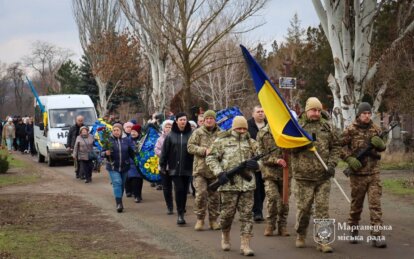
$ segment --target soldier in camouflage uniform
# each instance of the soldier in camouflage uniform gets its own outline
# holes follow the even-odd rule
[[[247,132],[247,122],[245,118],[241,116],[236,116],[233,121],[232,129],[219,135],[219,137],[213,143],[211,151],[206,160],[207,164],[217,177],[221,184],[218,190],[220,194],[221,206],[220,214],[222,233],[222,248],[225,252],[230,250],[230,235],[231,225],[237,209],[240,215],[239,219],[241,223],[241,243],[240,252],[245,255],[255,255],[249,244],[252,236],[253,220],[253,215],[252,210],[255,185],[254,172],[260,168],[256,160],[248,160],[257,153],[257,144],[254,140],[250,138]],[[225,172],[234,168],[246,160],[245,169],[245,173],[251,174],[252,180],[248,181],[239,175],[235,175],[232,179],[228,179]]]
[[[267,200],[266,208],[267,206],[268,215],[266,219],[267,223],[264,233],[265,236],[272,236],[273,232],[276,228],[276,220],[278,224],[278,235],[283,236],[290,236],[286,229],[287,220],[289,209],[289,204],[283,204],[282,198],[283,194],[283,172],[282,168],[287,166],[286,162],[282,157],[282,149],[278,149],[261,160],[263,165],[262,170],[262,177],[264,181]],[[276,147],[275,141],[271,132],[269,125],[267,125],[260,130],[257,136],[257,140],[260,152],[261,153],[268,152]],[[290,185],[291,173],[289,176],[289,187]]]
[[[216,124],[216,112],[209,110],[204,113],[204,125],[194,131],[191,136],[188,142],[188,152],[194,155],[193,170],[193,183],[196,190],[194,207],[194,211],[197,216],[197,221],[195,226],[195,230],[199,231],[203,229],[204,223],[204,219],[206,215],[206,211],[208,206],[210,229],[215,230],[220,229],[217,219],[219,215],[219,196],[218,192],[212,192],[207,190],[208,185],[214,182],[217,178],[208,167],[205,160],[207,155],[210,153],[210,146],[217,137],[220,131],[220,130]]]
[[[370,213],[371,226],[382,226],[382,219],[381,200],[382,188],[379,173],[379,156],[378,152],[383,152],[386,148],[385,143],[379,136],[381,132],[380,128],[372,122],[371,117],[372,116],[370,103],[361,103],[358,107],[356,120],[346,128],[343,134],[343,147],[341,156],[348,164],[352,171],[350,176],[351,194],[351,200],[350,216],[347,223],[352,226],[358,226],[363,206],[365,195],[367,194]],[[370,154],[366,156],[360,162],[356,157],[357,153],[365,148],[370,144],[374,147]],[[379,241],[373,240],[373,246],[381,248],[387,247],[384,239]],[[381,231],[373,231],[370,235],[381,237]],[[353,236],[358,236],[358,231],[356,230],[350,233]],[[357,243],[357,240],[351,240],[351,243]]]
[[[299,119],[299,123],[301,127],[313,136],[314,140],[313,144],[328,167],[327,172],[314,153],[307,148],[298,148],[292,150],[292,162],[293,176],[295,180],[294,192],[297,204],[296,227],[295,225],[297,236],[296,243],[296,247],[300,248],[305,247],[305,239],[309,222],[312,212],[312,206],[314,203],[314,219],[329,219],[329,197],[331,185],[330,178],[334,176],[341,149],[340,139],[333,126],[321,116],[322,105],[317,98],[312,97],[307,100],[306,104],[305,111]],[[316,249],[325,253],[334,251],[328,244],[318,244]]]

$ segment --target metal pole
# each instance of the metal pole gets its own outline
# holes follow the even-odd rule
[[[348,197],[343,189],[339,184],[337,180],[334,177],[332,178],[334,182],[340,190],[348,202],[351,203],[350,199]],[[325,169],[326,170],[328,170],[328,167],[327,166],[320,156],[316,149],[313,150],[313,151],[316,156],[321,163]]]
[[[287,150],[284,150],[283,153],[283,158],[285,161],[287,165],[283,169],[283,204],[286,205],[288,204],[289,196],[289,165],[288,167],[289,162],[288,159],[289,159]]]

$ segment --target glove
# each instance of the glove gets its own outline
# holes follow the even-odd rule
[[[378,136],[373,136],[370,141],[372,145],[373,145],[376,150],[380,151],[384,151],[386,148],[384,141]]]
[[[226,172],[223,172],[219,173],[217,177],[220,184],[221,185],[223,185],[229,182],[229,178],[227,177]]]
[[[350,156],[346,159],[346,161],[350,167],[353,171],[357,171],[362,168],[362,165],[360,161],[354,157]]]
[[[245,165],[247,169],[251,169],[255,171],[259,169],[259,165],[257,161],[255,160],[248,160],[247,162],[246,160],[246,165]]]
[[[335,178],[335,167],[329,166],[328,165],[328,169],[327,172],[328,176],[333,178],[334,176]]]

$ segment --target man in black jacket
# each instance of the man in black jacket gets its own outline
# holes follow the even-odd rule
[[[254,202],[253,209],[254,221],[258,222],[260,221],[264,221],[263,215],[262,210],[263,212],[263,205],[265,197],[264,181],[263,181],[261,172],[256,170],[255,174],[256,184],[256,188],[254,192]],[[267,120],[266,120],[263,108],[259,104],[253,108],[252,118],[248,120],[248,131],[252,139],[256,140],[256,137],[259,130],[267,125]]]
[[[187,144],[192,132],[191,127],[187,119],[187,115],[184,113],[178,113],[172,126],[172,130],[167,136],[163,144],[160,161],[161,174],[166,174],[168,169],[168,173],[172,178],[174,185],[176,205],[178,215],[177,224],[180,225],[185,224],[184,213],[185,211],[190,178],[192,175],[193,159],[193,155],[189,154],[187,148]]]
[[[70,127],[67,139],[67,143],[66,145],[68,152],[73,152],[73,147],[74,149],[76,139],[77,137],[80,133],[80,128],[85,125],[82,123],[84,122],[84,118],[82,115],[78,115],[76,118],[75,125],[74,125]],[[74,160],[75,172],[77,180],[78,179],[82,177],[79,174],[79,169],[78,162],[75,158]]]

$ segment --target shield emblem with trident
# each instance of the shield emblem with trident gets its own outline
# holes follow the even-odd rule
[[[335,240],[335,219],[314,219],[314,241],[319,244],[329,244],[334,242]]]

